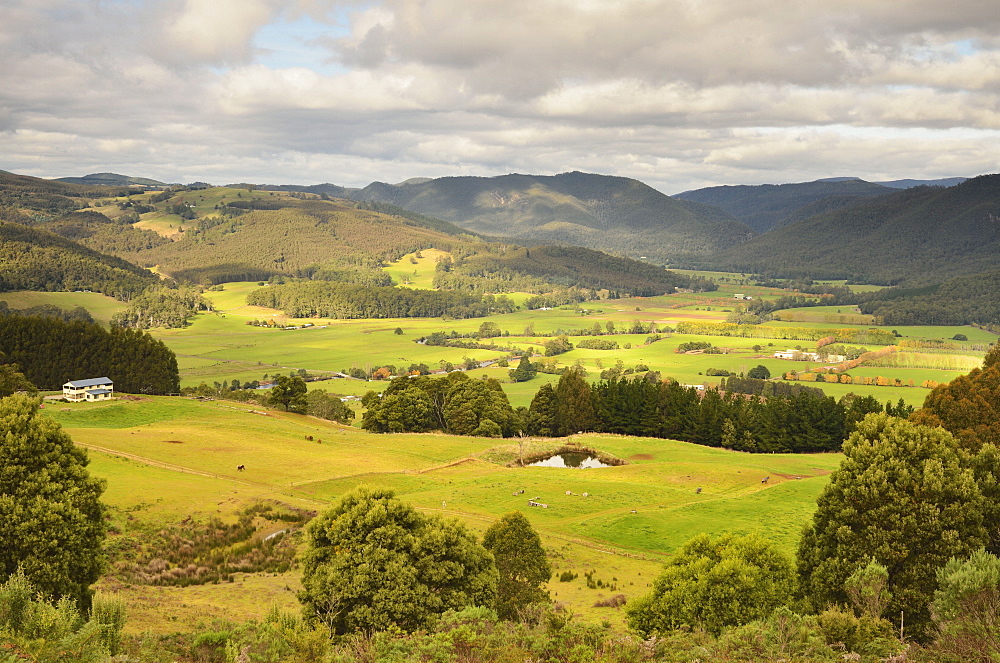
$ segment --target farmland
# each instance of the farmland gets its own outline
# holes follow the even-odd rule
[[[582,365],[593,379],[620,361],[625,370],[642,364],[684,384],[717,384],[709,372],[728,371],[741,374],[758,365],[766,366],[774,377],[791,370],[802,372],[821,366],[816,362],[774,359],[773,352],[788,348],[815,349],[815,341],[669,334],[649,344],[650,334],[622,334],[636,324],[673,327],[682,322],[721,322],[740,305],[732,297],[737,293],[758,298],[777,298],[783,291],[744,284],[740,276],[706,272],[720,283],[718,292],[604,300],[474,319],[415,318],[367,320],[291,319],[278,310],[246,305],[247,294],[261,287],[257,282],[228,283],[205,293],[216,311],[199,314],[188,328],[152,331],[177,354],[183,386],[238,380],[244,382],[299,369],[320,373],[356,368],[368,371],[383,366],[402,368],[421,363],[436,371],[445,363],[460,365],[468,357],[482,362],[500,359],[506,351],[421,345],[414,341],[435,332],[474,334],[484,322],[494,322],[504,333],[494,344],[539,353],[549,336],[564,331],[612,327],[617,333],[599,337],[617,343],[618,349],[606,350],[577,348],[553,358],[558,366]],[[974,327],[882,327],[876,328],[897,332],[901,341],[946,340],[963,333],[968,339],[932,362],[908,356],[883,361],[884,367],[864,366],[851,370],[858,376],[898,378],[904,383],[947,382],[981,360],[986,345],[997,337]],[[780,319],[766,324],[761,330],[793,327],[822,329],[852,327],[846,320],[860,316],[851,307],[816,307],[776,312]],[[93,293],[8,293],[2,296],[18,306],[47,302],[57,295],[61,306],[83,305],[105,320],[120,303]],[[445,252],[431,249],[407,255],[385,268],[396,281],[410,280],[413,287],[430,288],[436,262]],[[837,398],[849,392],[920,406],[927,392],[919,387],[907,387],[825,384],[821,387]],[[527,405],[539,385],[555,377],[543,374],[526,383],[506,383],[506,370],[495,366],[470,371],[473,376],[488,375],[501,378],[513,405]],[[376,385],[351,378],[322,383],[324,388],[335,393],[361,395]],[[694,341],[713,344],[720,354],[677,353],[678,345]],[[248,320],[271,320],[282,325],[313,324],[309,328],[290,330],[249,326]],[[527,295],[513,292],[511,298],[521,303]],[[573,335],[570,342],[598,337]]]
[[[115,526],[125,540],[190,518],[220,517],[232,520],[238,509],[261,500],[275,500],[298,508],[321,509],[360,483],[388,487],[421,510],[458,518],[480,532],[502,513],[520,508],[541,534],[554,569],[578,572],[576,581],[549,583],[554,596],[586,619],[621,621],[621,611],[593,608],[592,603],[608,594],[609,588],[588,589],[582,572],[596,568],[596,578],[631,597],[643,592],[664,557],[697,532],[760,532],[791,555],[802,524],[808,519],[830,471],[838,466],[840,455],[750,455],[665,440],[599,435],[573,436],[568,442],[622,458],[626,465],[585,470],[506,466],[506,461],[517,456],[517,446],[495,440],[432,434],[375,435],[305,416],[261,410],[226,402],[155,397],[93,404],[59,404],[45,408],[81,444],[90,447],[91,471],[109,481],[105,501],[113,507]],[[168,632],[223,617],[236,619],[262,615],[273,603],[294,610],[297,571],[277,574],[238,574],[234,583],[173,587],[136,586],[112,578],[102,581],[124,593],[131,605],[130,629]],[[554,447],[563,441],[532,440],[528,444],[534,452]],[[547,509],[526,509],[529,496],[549,505]],[[240,593],[247,590],[267,600],[249,601]],[[224,616],[214,605],[226,604]]]

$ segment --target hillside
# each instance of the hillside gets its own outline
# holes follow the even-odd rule
[[[357,208],[353,204],[342,201],[274,199],[239,200],[240,207],[225,207],[226,215],[214,214],[194,219],[178,240],[132,253],[128,256],[142,265],[158,265],[161,272],[182,280],[215,283],[231,280],[250,280],[265,279],[275,275],[308,276],[322,268],[375,268],[383,261],[395,260],[405,253],[433,246],[449,250],[452,244],[462,240],[405,218]]]
[[[428,180],[412,180],[396,185],[376,182],[353,194],[352,199],[391,204],[452,222],[471,231],[516,239],[521,243],[571,244],[604,250],[617,251],[667,262],[674,262],[738,244],[752,235],[750,229],[719,210],[697,206],[673,199],[638,181],[626,178],[572,172],[554,176],[508,175],[490,178],[478,177],[451,177]]]
[[[897,192],[835,211],[817,215],[755,238],[745,244],[720,253],[709,263],[716,268],[772,274],[776,276],[809,276],[827,278],[849,278],[882,284],[903,283],[913,286],[933,284],[957,276],[982,272],[1000,267],[1000,175],[984,175],[950,188],[919,187]]]
[[[32,223],[33,218],[50,218],[55,215],[60,215],[86,206],[91,199],[116,195],[121,192],[119,187],[94,187],[48,180],[0,171],[0,220],[8,220],[23,223]]]
[[[865,199],[890,194],[894,189],[857,179],[835,179],[801,183],[710,187],[677,194],[674,198],[715,206],[746,224],[757,233],[764,233],[815,214],[839,209]]]
[[[0,292],[19,290],[53,291],[90,290],[117,297],[128,297],[157,282],[158,278],[150,272],[119,258],[103,254],[47,231],[0,220]]]
[[[1000,326],[1000,268],[979,274],[957,277],[942,283],[918,289],[887,289],[868,295],[859,305],[863,313],[879,316],[885,325],[960,325],[975,324]]]

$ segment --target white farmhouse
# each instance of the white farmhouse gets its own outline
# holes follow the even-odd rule
[[[113,382],[110,378],[104,377],[90,379],[70,381],[63,385],[63,397],[68,401],[78,402],[85,401],[91,402],[111,399],[114,395],[113,388]]]

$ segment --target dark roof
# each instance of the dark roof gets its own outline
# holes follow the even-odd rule
[[[94,389],[87,392],[90,395],[100,395],[114,393],[110,390],[104,389]]]
[[[81,380],[70,381],[66,384],[74,388],[80,388],[93,386],[113,384],[113,382],[110,378],[104,377],[96,378]]]

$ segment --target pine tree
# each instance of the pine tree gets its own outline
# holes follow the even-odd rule
[[[555,392],[551,384],[544,384],[538,390],[532,400],[528,410],[527,425],[527,431],[529,435],[548,437],[555,437],[558,433],[558,424]]]
[[[596,424],[595,412],[592,397],[591,387],[582,375],[582,370],[576,367],[570,367],[561,377],[555,390],[557,423],[557,433],[562,437],[576,432],[593,430]]]

